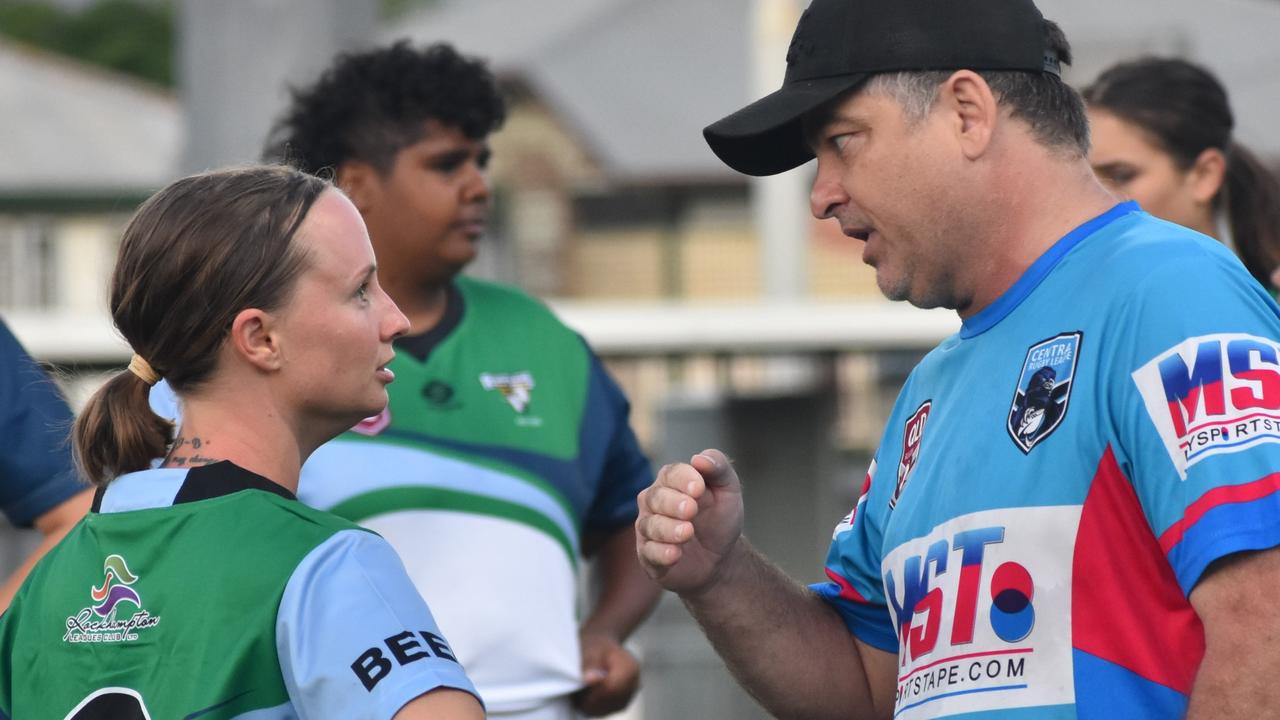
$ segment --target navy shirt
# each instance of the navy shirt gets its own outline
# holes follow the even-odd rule
[[[25,351],[4,323],[0,320],[0,509],[13,524],[28,528],[37,518],[85,488],[76,471],[72,460],[70,438],[73,414],[52,380]]]

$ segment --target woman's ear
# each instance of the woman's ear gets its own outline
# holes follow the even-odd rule
[[[1225,155],[1219,148],[1206,148],[1197,158],[1188,172],[1187,180],[1190,184],[1191,197],[1200,204],[1211,204],[1220,191],[1225,181],[1227,162]]]
[[[238,313],[232,323],[230,334],[230,344],[235,353],[259,369],[265,371],[277,370],[282,364],[282,356],[279,338],[276,331],[276,317],[260,309],[250,308]]]

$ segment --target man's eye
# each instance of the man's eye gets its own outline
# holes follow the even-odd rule
[[[433,164],[433,169],[440,172],[450,173],[456,170],[461,166],[463,161],[457,158],[445,158]]]

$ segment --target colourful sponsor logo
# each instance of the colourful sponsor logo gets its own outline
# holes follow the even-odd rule
[[[1071,633],[1060,631],[1071,623],[1071,586],[1074,539],[1079,522],[1080,506],[1016,508],[984,511],[956,518],[931,530],[928,535],[900,544],[886,556],[881,567],[883,586],[899,642],[899,671],[895,717],[906,719],[925,718],[1012,708],[1071,703],[1075,690],[1062,679],[1071,677]]]
[[[152,615],[142,607],[142,598],[133,586],[140,578],[129,568],[124,556],[112,554],[105,559],[103,567],[103,580],[101,585],[91,585],[89,594],[93,604],[66,619],[63,642],[80,643],[108,643],[133,641],[138,639],[138,631],[152,628],[159,624],[161,617]],[[135,612],[124,618],[120,611],[131,604]]]
[[[1062,334],[1035,344],[1028,349],[1015,389],[1006,424],[1007,431],[1017,447],[1026,454],[1056,430],[1066,415],[1082,339],[1081,331]]]
[[[137,576],[131,573],[124,558],[119,555],[111,555],[104,561],[104,580],[101,586],[91,588],[91,597],[94,602],[101,603],[92,608],[93,612],[100,617],[105,617],[114,613],[118,604],[124,601],[131,602],[136,608],[141,608],[142,602],[136,591],[129,587],[138,580]]]
[[[1244,334],[1219,334],[1189,338],[1154,358],[1132,374],[1150,416],[1180,476],[1185,479],[1187,469],[1212,455],[1240,452],[1264,443],[1280,442],[1280,342]]]
[[[912,415],[904,424],[902,447],[902,453],[898,464],[896,489],[889,501],[889,507],[894,508],[907,482],[914,471],[918,463],[925,426],[932,408],[932,400],[926,400]]]

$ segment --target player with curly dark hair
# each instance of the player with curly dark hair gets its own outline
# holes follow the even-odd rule
[[[658,590],[639,568],[631,545],[637,494],[653,476],[628,423],[629,403],[588,346],[541,304],[517,290],[461,276],[484,232],[491,201],[488,136],[505,122],[506,109],[494,76],[482,61],[463,56],[445,43],[418,49],[403,41],[381,49],[342,56],[312,85],[292,91],[293,102],[273,131],[266,153],[312,173],[331,173],[364,216],[379,262],[379,280],[411,321],[410,335],[397,341],[397,358],[390,367],[401,379],[387,409],[319,450],[304,468],[300,498],[375,529],[397,548],[485,700],[491,718],[570,719],[575,710],[598,716],[624,708],[638,687],[639,664],[621,644],[655,604]],[[576,576],[580,555],[593,556],[601,585],[597,600],[577,621]]]

